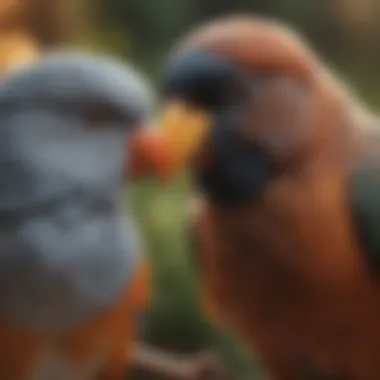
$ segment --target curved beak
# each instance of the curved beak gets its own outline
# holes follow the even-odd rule
[[[174,158],[171,152],[170,147],[156,126],[144,126],[133,132],[129,140],[129,148],[131,152],[130,159],[127,169],[128,175],[133,178],[156,177],[164,180],[171,178],[174,164],[173,162]]]
[[[175,175],[186,166],[189,160],[197,150],[206,137],[211,125],[210,116],[206,113],[196,108],[187,106],[184,102],[170,102],[164,107],[162,119],[158,123],[156,127],[144,128],[140,128],[133,133],[130,148],[132,152],[131,164],[129,170],[130,175],[134,178],[152,176],[163,180],[169,179]]]

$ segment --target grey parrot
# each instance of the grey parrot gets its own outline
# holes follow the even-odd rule
[[[139,161],[154,168],[165,164],[164,150],[156,149],[159,140],[148,123],[152,115],[153,100],[148,84],[135,70],[111,59],[84,53],[57,52],[46,55],[38,62],[15,73],[0,85],[0,380],[122,380],[136,334],[136,318],[140,309],[145,308],[149,295],[149,272],[147,263],[142,255],[139,237],[131,219],[126,217],[123,210],[124,183],[128,178],[129,169]]]

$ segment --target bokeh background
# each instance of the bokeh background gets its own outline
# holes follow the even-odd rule
[[[109,52],[134,63],[146,73],[159,91],[161,72],[170,47],[181,35],[201,22],[212,18],[230,13],[249,13],[271,15],[289,22],[308,38],[314,47],[336,73],[352,85],[363,99],[373,108],[380,107],[380,96],[378,74],[380,66],[380,1],[376,0],[93,0],[91,4],[90,27],[83,37],[82,42],[94,49]],[[153,181],[145,181],[134,185],[131,196],[136,216],[146,240],[146,253],[152,260],[155,272],[154,281],[155,290],[153,301],[143,324],[143,339],[147,342],[172,351],[192,354],[208,348],[220,354],[236,380],[262,378],[262,373],[258,365],[248,357],[243,347],[229,333],[215,329],[202,314],[198,304],[197,274],[191,259],[191,250],[186,221],[191,185],[185,172],[182,177],[173,183],[163,187]]]

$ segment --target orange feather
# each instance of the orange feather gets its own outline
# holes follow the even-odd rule
[[[200,272],[205,308],[217,322],[237,333],[253,353],[259,357],[275,380],[306,380],[318,374],[323,379],[332,377],[356,380],[374,380],[380,378],[379,350],[380,344],[380,305],[379,282],[371,276],[367,257],[359,243],[352,218],[346,186],[352,164],[362,154],[366,141],[365,128],[373,119],[345,88],[322,64],[296,33],[272,21],[237,17],[201,27],[184,40],[174,54],[188,49],[200,47],[229,58],[255,73],[292,78],[304,83],[313,94],[316,107],[316,134],[312,142],[291,164],[284,163],[286,171],[272,180],[259,202],[253,201],[241,208],[226,209],[206,200],[197,205],[197,212],[191,217],[199,254]],[[274,89],[275,100],[268,96],[266,112],[261,111],[259,128],[265,129],[267,120],[287,99],[286,90],[284,95]],[[290,134],[295,125],[288,125]]]
[[[0,378],[10,380],[34,380],[35,373],[39,373],[40,369],[49,350],[53,347],[62,359],[79,374],[83,374],[82,379],[92,379],[91,371],[96,371],[99,380],[120,380],[124,377],[127,367],[131,360],[133,347],[137,338],[136,321],[139,312],[146,307],[149,295],[149,273],[147,263],[143,262],[136,270],[132,283],[127,284],[125,292],[116,304],[104,313],[96,317],[79,327],[66,333],[56,336],[31,333],[0,319],[0,356],[1,360],[0,371]],[[63,375],[55,374],[58,378]]]

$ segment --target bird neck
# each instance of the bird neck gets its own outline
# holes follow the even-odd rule
[[[34,61],[40,55],[40,48],[38,44],[30,35],[30,34],[21,30],[6,30],[0,31],[0,76],[7,76],[12,72]]]
[[[261,196],[267,185],[273,176],[273,166],[269,158],[266,154],[252,147],[248,144],[237,134],[233,128],[228,128],[228,124],[224,126],[221,123],[220,126],[214,129],[214,134],[211,138],[210,147],[212,154],[212,159],[209,165],[205,168],[200,168],[196,169],[196,182],[201,191],[213,202],[224,208],[239,209],[254,199]]]

